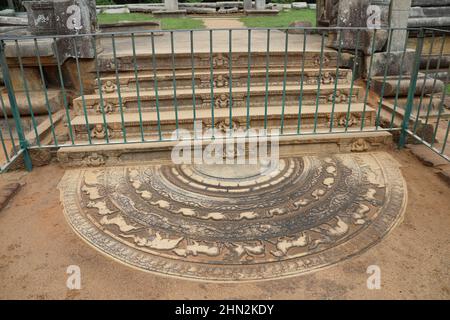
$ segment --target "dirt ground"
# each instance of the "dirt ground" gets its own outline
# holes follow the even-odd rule
[[[59,192],[56,187],[64,172],[58,165],[52,165],[34,169],[31,174],[20,173],[20,179],[26,183],[8,206],[0,214],[0,299],[7,299],[419,299],[450,299],[450,249],[450,188],[438,178],[430,168],[424,166],[407,151],[396,152],[392,155],[403,164],[402,170],[408,186],[409,199],[404,221],[378,245],[359,256],[323,270],[287,279],[238,284],[220,284],[182,280],[155,275],[132,269],[106,257],[83,242],[70,228],[64,218],[59,200]],[[368,290],[366,285],[367,275],[366,270],[369,265],[378,265],[381,269],[381,290]],[[67,275],[66,270],[69,265],[78,265],[81,269],[81,290],[69,290],[66,286]],[[16,174],[2,179],[17,178]]]

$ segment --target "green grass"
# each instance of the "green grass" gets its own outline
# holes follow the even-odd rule
[[[316,10],[308,9],[303,9],[301,10],[288,10],[281,12],[276,16],[262,17],[244,17],[240,19],[247,27],[256,27],[279,28],[288,27],[290,23],[297,21],[307,21],[311,22],[312,26],[316,26]]]
[[[120,22],[125,22],[156,21],[161,20],[161,28],[166,30],[169,29],[200,29],[204,28],[203,20],[199,20],[190,18],[166,18],[158,19],[153,17],[152,15],[140,13],[130,13],[128,14],[101,14],[97,15],[98,20],[99,24],[115,23]]]

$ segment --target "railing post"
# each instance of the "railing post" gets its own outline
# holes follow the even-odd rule
[[[5,87],[7,91],[10,103],[11,111],[15,124],[21,150],[23,150],[23,155],[25,167],[27,171],[32,171],[32,163],[28,148],[28,143],[25,138],[23,130],[20,119],[20,114],[18,110],[17,103],[12,85],[10,78],[9,71],[5,55],[4,49],[5,43],[2,41],[0,44],[0,65],[3,73],[4,83]]]
[[[422,52],[424,39],[424,30],[425,29],[421,28],[419,33],[418,40],[414,60],[413,70],[411,76],[410,86],[408,91],[406,108],[405,110],[404,117],[402,123],[401,129],[401,133],[398,146],[399,148],[403,148],[406,142],[407,135],[407,131],[414,102],[414,98],[415,94],[418,75],[420,67],[420,60]]]

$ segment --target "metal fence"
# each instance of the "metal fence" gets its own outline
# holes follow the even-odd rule
[[[450,126],[447,114],[449,87],[450,42],[447,31],[435,29],[404,29],[408,36],[400,53],[399,75],[393,80],[389,75],[389,62],[378,77],[371,77],[378,33],[386,32],[389,40],[384,51],[391,57],[392,33],[400,29],[326,28],[242,29],[164,30],[108,33],[87,35],[1,37],[0,42],[0,62],[4,85],[0,97],[3,119],[0,133],[2,172],[18,159],[23,157],[26,169],[32,169],[30,151],[38,149],[137,143],[151,143],[184,139],[178,135],[168,134],[179,129],[192,130],[196,120],[208,118],[214,132],[215,121],[221,117],[232,130],[236,117],[245,119],[243,127],[278,128],[280,135],[287,136],[386,131],[399,133],[399,147],[414,141],[424,144],[449,161],[446,147]],[[92,59],[81,58],[80,48],[87,38],[93,55]],[[69,58],[60,56],[59,40],[72,50]],[[395,92],[385,96],[389,82],[398,81]],[[406,97],[402,98],[401,82],[409,81]],[[333,34],[336,49],[327,48],[327,42],[332,40],[329,34]],[[115,92],[103,91],[109,78]],[[354,41],[351,49],[346,48],[349,34]],[[53,48],[53,62],[49,62],[48,48]],[[368,47],[372,50],[364,58],[361,52]],[[57,111],[51,94],[58,96]],[[219,87],[217,78],[220,74],[223,84]],[[358,123],[354,123],[352,115],[357,115]],[[364,63],[368,76],[364,77]],[[412,57],[412,64],[405,63]]]

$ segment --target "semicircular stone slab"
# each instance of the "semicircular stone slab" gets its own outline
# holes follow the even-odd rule
[[[81,237],[97,249],[121,262],[143,270],[171,276],[210,281],[251,281],[293,276],[334,264],[364,251],[380,241],[400,220],[404,211],[407,197],[405,183],[397,164],[387,153],[370,153],[282,158],[273,170],[255,165],[159,165],[77,169],[67,171],[59,186],[68,222]]]

